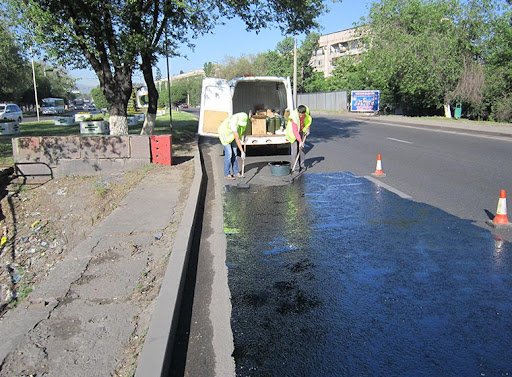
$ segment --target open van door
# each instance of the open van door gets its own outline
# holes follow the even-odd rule
[[[227,116],[232,114],[233,109],[231,88],[229,85],[227,80],[216,78],[205,78],[202,83],[201,104],[198,131],[199,134],[205,136],[217,136],[218,134],[217,130],[220,124]]]

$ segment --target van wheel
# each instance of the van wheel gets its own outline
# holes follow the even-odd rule
[[[18,119],[18,123],[21,123],[22,119],[20,116]]]

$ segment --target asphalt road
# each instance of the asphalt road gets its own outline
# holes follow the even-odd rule
[[[315,118],[314,127],[310,136],[306,159],[318,162],[309,171],[318,172],[347,171],[360,176],[366,176],[375,171],[377,154],[381,152],[383,169],[386,174],[380,181],[410,196],[414,200],[426,203],[459,217],[473,221],[479,225],[486,226],[485,221],[489,219],[489,213],[495,214],[500,188],[512,193],[512,164],[509,163],[512,155],[512,138],[484,135],[457,133],[421,127],[417,128],[355,121],[347,118],[323,115]]]
[[[499,189],[506,189],[511,192],[512,167],[509,163],[512,138],[459,134],[431,129],[404,127],[397,125],[374,124],[337,116],[323,115],[315,117],[313,129],[306,147],[308,170],[306,174],[339,172],[368,177],[375,170],[377,153],[382,153],[385,178],[373,179],[392,192],[426,205],[438,211],[431,221],[443,218],[440,230],[448,229],[457,232],[457,224],[464,223],[463,236],[455,245],[463,245],[459,253],[463,253],[469,237],[479,237],[479,232],[467,224],[473,224],[489,230],[485,222],[496,210]],[[232,337],[228,324],[230,293],[226,291],[226,272],[223,260],[226,250],[226,243],[222,223],[222,188],[225,183],[222,179],[221,170],[222,158],[219,152],[210,148],[206,157],[209,193],[207,197],[200,251],[192,260],[192,277],[186,297],[191,298],[185,310],[186,318],[180,341],[175,350],[179,353],[173,375],[200,376],[231,375],[233,367],[230,355],[233,350]],[[267,164],[271,161],[288,159],[289,156],[254,156],[249,153],[246,165],[246,175],[252,186],[257,184],[272,185],[265,175],[269,175]],[[510,240],[510,232],[504,231],[504,238]],[[359,243],[355,233],[353,244]],[[390,203],[398,202],[394,198]]]

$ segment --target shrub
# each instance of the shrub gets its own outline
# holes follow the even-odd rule
[[[96,115],[92,115],[89,120],[92,121],[101,121],[105,120],[103,115],[99,114],[94,114]]]
[[[512,93],[497,100],[493,106],[492,105],[492,110],[493,118],[500,122],[512,122]]]

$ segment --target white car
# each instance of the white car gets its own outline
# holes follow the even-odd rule
[[[18,105],[10,103],[0,103],[0,119],[6,119],[15,121],[19,123],[23,120],[23,115],[22,111],[19,107]]]

